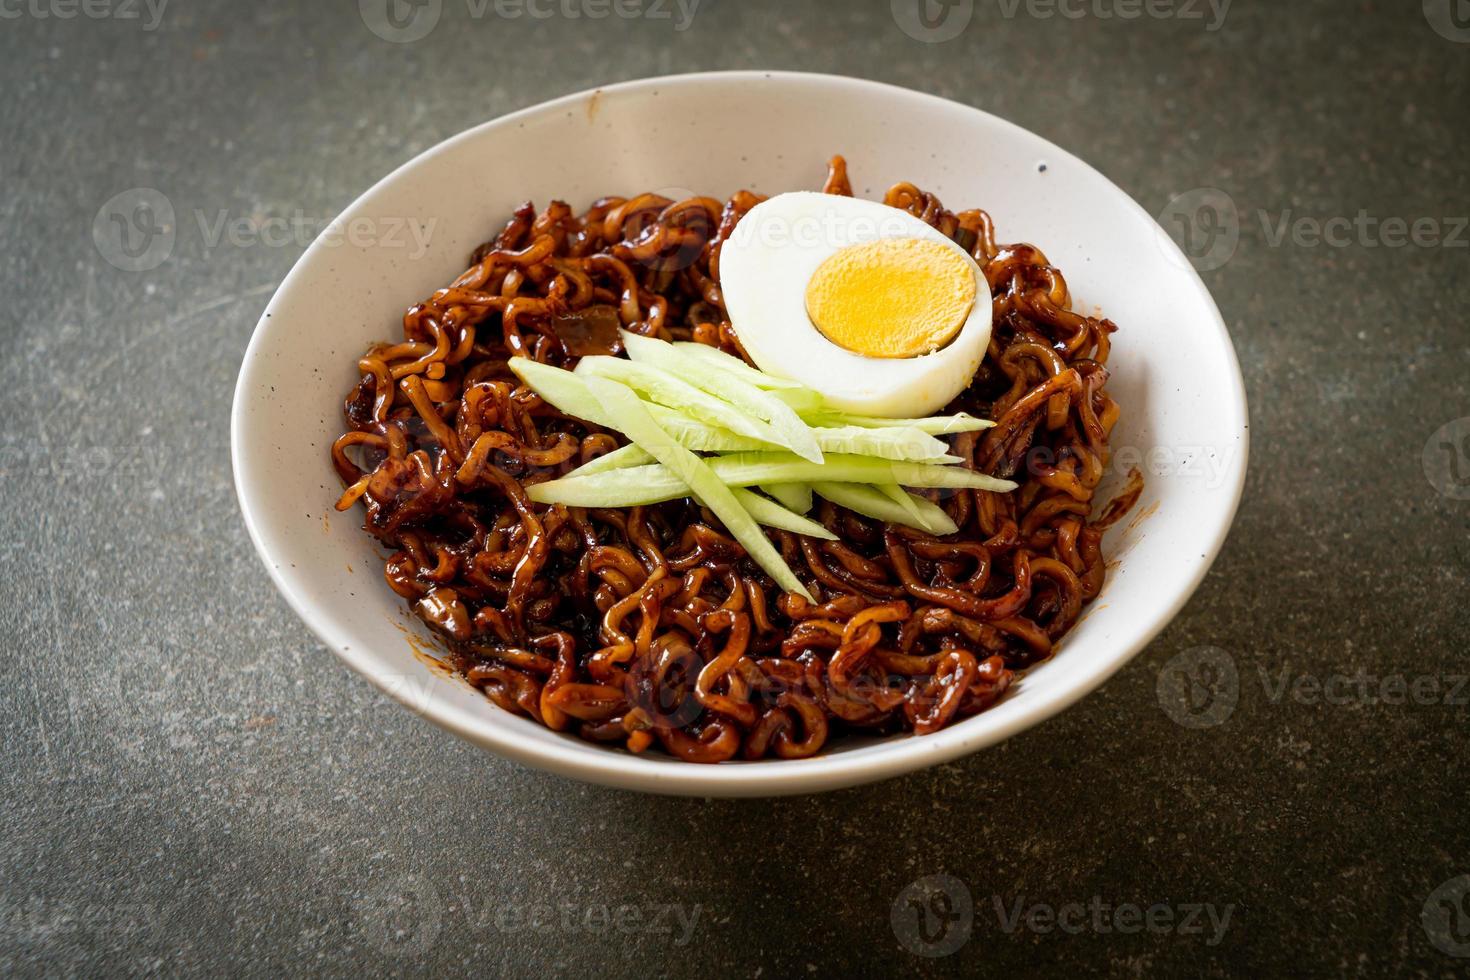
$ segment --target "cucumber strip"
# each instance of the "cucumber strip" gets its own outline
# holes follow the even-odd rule
[[[866,428],[855,426],[811,429],[822,452],[876,457],[882,459],[938,464],[962,462],[961,458],[949,454],[949,447],[942,441],[915,428]],[[679,409],[651,403],[647,406],[655,420],[683,446],[694,451],[727,453],[770,451],[781,448],[776,444],[736,434],[720,426],[714,426],[683,414]]]
[[[872,429],[849,427],[812,429],[818,445],[826,453],[866,456],[889,460],[938,464],[961,463],[960,457],[949,455],[945,443],[913,428]],[[647,407],[658,423],[683,447],[698,452],[736,453],[772,451],[782,448],[774,444],[736,434],[683,415],[676,409],[650,403]],[[583,379],[567,375],[579,386]],[[605,421],[597,423],[611,428]],[[569,414],[573,413],[553,402]]]
[[[869,456],[898,461],[932,462],[958,459],[949,456],[949,446],[941,440],[912,427],[868,428],[857,426],[821,427],[814,429],[819,445],[827,452]]]
[[[769,452],[730,454],[711,461],[711,467],[727,484],[745,486],[757,484],[800,482],[875,483],[894,483],[908,487],[969,488],[1005,492],[1016,489],[1016,483],[998,479],[957,466],[881,460],[863,456],[831,454],[823,465],[812,464],[789,453]]]
[[[956,533],[959,529],[954,521],[944,509],[926,498],[917,494],[909,494],[910,498],[917,510],[921,519],[929,525],[930,532],[937,536],[942,536]]]
[[[915,506],[920,512],[922,523],[917,523],[904,507],[890,499],[875,487],[858,484],[826,483],[814,483],[816,493],[838,505],[863,515],[890,523],[913,527],[941,536],[954,533],[959,529],[942,509],[922,498],[913,498]]]
[[[811,509],[813,504],[811,487],[807,484],[797,483],[764,484],[761,489],[780,503],[784,507],[798,514],[807,514]]]
[[[707,424],[724,427],[737,434],[761,440],[768,443],[783,444],[770,425],[701,390],[668,372],[648,364],[606,355],[583,357],[575,369],[575,375],[584,379],[599,377],[614,381],[635,390],[650,400],[674,409],[687,416]]]
[[[693,497],[715,514],[756,563],[769,574],[784,591],[797,593],[810,600],[811,596],[756,521],[731,491],[701,458],[680,446],[661,428],[630,388],[598,376],[587,378],[588,386],[612,421],[631,441],[655,457],[671,475],[687,485]],[[623,478],[642,469],[628,471],[615,471],[602,477]]]
[[[806,508],[788,507],[778,500],[769,500],[741,486],[732,486],[731,492],[756,522],[768,527],[776,527],[813,538],[836,541],[836,535],[818,523],[800,515],[811,509],[811,488],[806,490]],[[569,476],[591,476],[595,473],[611,473],[615,470],[641,465],[654,458],[636,445],[626,445],[618,450],[598,458],[573,471]],[[583,502],[572,507],[630,507],[617,499],[607,502]],[[546,504],[565,504],[569,501],[543,491],[533,499]],[[778,483],[774,489],[786,491],[803,486],[799,483]],[[682,486],[675,497],[689,497],[689,486]],[[641,456],[644,463],[619,460],[619,453],[628,453],[622,460],[632,460]]]
[[[690,496],[689,487],[659,463],[583,476],[574,475],[525,487],[528,497],[534,502],[589,508],[646,506]]]
[[[646,465],[655,462],[654,458],[640,447],[629,444],[586,463],[571,472],[567,476],[585,476],[597,473],[613,471]]]
[[[731,434],[728,439],[723,439],[711,432],[712,439],[701,439],[699,431],[708,427],[682,418],[672,411],[655,405],[645,405],[658,423],[685,448],[697,451],[731,452],[772,451],[768,445]],[[655,462],[654,458],[641,448],[630,444],[589,462],[566,474],[566,478],[586,476],[602,472],[646,465]],[[779,483],[760,488],[788,508],[800,514],[808,512],[811,506],[811,490],[798,483]],[[960,462],[959,457],[941,455],[936,457],[896,460],[938,464]],[[693,438],[681,438],[672,431],[681,421],[691,427]],[[856,453],[886,459],[881,453]],[[718,444],[718,448],[711,450],[702,444]],[[831,448],[835,450],[841,447],[835,444]],[[828,430],[817,430],[819,435]],[[665,424],[665,415],[671,424]]]
[[[888,482],[911,487],[972,488],[1004,493],[1016,489],[1016,484],[958,467],[884,461],[861,457],[832,455],[825,464],[814,464],[788,453],[741,453],[702,461],[727,486],[744,486],[815,482],[867,484]],[[603,501],[610,498],[622,501],[618,506],[648,505],[687,495],[684,481],[664,466],[656,464],[577,477],[571,476],[530,487],[527,492],[534,501],[592,507],[611,506]]]
[[[917,420],[916,425],[880,427],[846,424],[810,430],[822,452],[872,456],[888,460],[938,463],[959,461],[957,457],[947,456],[948,446],[922,430],[921,425],[945,420]],[[597,402],[586,387],[582,376],[520,356],[507,362],[510,369],[545,400],[564,413],[606,428],[613,428]],[[746,435],[739,435],[720,425],[712,425],[685,412],[682,407],[648,406],[656,421],[684,448],[702,452],[744,452],[768,450],[777,443]]]
[[[596,507],[621,508],[647,505],[690,496],[692,492],[687,485],[673,487],[671,482],[667,492],[652,500],[644,488],[632,486],[625,480],[620,483],[602,483],[599,488],[589,488],[588,481],[569,478],[528,487],[528,493],[532,500],[541,503],[591,508]],[[817,538],[836,540],[835,536],[820,524],[790,510],[778,503],[743,488],[732,487],[731,492],[757,523]],[[601,475],[609,475],[616,471],[604,470]]]
[[[658,404],[646,403],[648,409],[660,426],[685,448],[699,452],[730,452],[769,451],[770,444],[762,440],[738,435],[720,426],[710,425],[684,415],[676,410]]]
[[[597,401],[587,388],[584,379],[569,371],[522,357],[514,357],[508,363],[508,367],[546,401],[564,413],[602,427],[615,429]],[[703,452],[739,452],[768,450],[771,444],[767,441],[738,435],[720,426],[711,425],[660,405],[650,405],[649,410],[659,424],[685,448]]]
[[[732,488],[732,492],[737,500],[758,523],[812,537],[828,540],[837,540],[837,536],[818,523],[792,511],[780,503],[743,488]]]
[[[801,383],[767,374],[752,367],[739,358],[702,343],[690,341],[672,343],[675,348],[714,367],[722,369],[758,387],[769,390],[785,389],[798,390],[804,387]]]
[[[900,506],[917,523],[912,526],[919,526],[927,528],[927,524],[921,515],[919,509],[909,494],[896,484],[888,483],[873,484],[880,493]]]
[[[768,391],[769,395],[783,403],[799,416],[803,416],[820,412],[824,409],[825,403],[819,393],[809,389],[799,388],[779,389]]]
[[[779,438],[779,444],[816,463],[822,462],[823,454],[811,430],[784,401],[729,372],[687,355],[668,342],[623,331],[622,338],[629,356],[634,362],[660,369],[743,412],[767,422]]]
[[[914,428],[931,435],[942,435],[984,430],[993,427],[995,423],[963,413],[951,416],[939,416],[917,419],[876,418],[847,413],[827,412],[803,413],[808,423],[814,426],[854,426],[873,429],[898,428]]]
[[[522,381],[533,389],[544,400],[565,414],[602,427],[610,427],[609,422],[600,404],[587,388],[584,382],[569,371],[539,362],[523,356],[516,356],[507,361],[507,367]]]

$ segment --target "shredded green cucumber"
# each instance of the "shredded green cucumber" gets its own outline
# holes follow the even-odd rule
[[[824,540],[837,540],[837,536],[818,523],[792,511],[780,503],[743,488],[732,488],[732,493],[752,517],[761,524]]]
[[[600,405],[587,388],[584,379],[571,372],[522,357],[514,357],[508,363],[508,367],[547,402],[566,414],[605,428],[615,428],[606,417]],[[648,405],[649,410],[661,427],[686,449],[703,452],[735,452],[768,450],[771,444],[767,441],[738,435],[720,426],[710,425],[675,410],[659,405]]]
[[[686,484],[659,463],[581,476],[574,473],[566,477],[528,486],[526,490],[528,497],[535,502],[589,508],[645,506],[689,496],[690,492]]]
[[[689,341],[691,342],[676,342],[672,345],[683,353],[742,378],[749,383],[766,390],[787,389],[804,389],[803,385],[799,382],[781,378],[760,371],[750,366],[739,358],[705,344]]]
[[[780,401],[787,406],[799,416],[805,416],[823,411],[826,407],[821,395],[811,389],[797,388],[788,389],[784,388],[767,392],[770,396]]]
[[[816,439],[825,452],[869,456],[898,461],[931,462],[959,462],[958,457],[949,456],[949,446],[941,440],[913,427],[867,428],[859,426],[815,427]]]
[[[896,484],[890,483],[879,483],[873,485],[881,494],[897,504],[916,522],[915,526],[922,526],[927,527],[913,498],[902,488]]]
[[[778,438],[778,444],[813,462],[822,463],[823,454],[811,430],[790,406],[774,395],[751,384],[731,372],[712,366],[707,362],[688,355],[664,341],[623,331],[624,346],[633,362],[660,369],[700,390],[725,402],[734,408],[767,422]]]
[[[811,490],[806,488],[804,507],[797,498],[798,508],[791,508],[781,502],[780,495],[773,493],[774,501],[746,489],[737,487],[730,489],[736,498],[757,522],[763,525],[822,539],[835,540],[836,536],[820,524],[803,516],[811,508]],[[578,468],[569,477],[589,476],[649,464],[654,459],[640,447],[631,444]],[[572,504],[578,506],[624,507],[638,505],[638,500],[624,496],[604,496],[596,503]],[[797,484],[779,484],[771,490],[787,491],[804,486]],[[569,502],[559,499],[541,499],[544,494],[532,498],[548,503],[564,503]],[[691,492],[686,484],[674,497],[688,496]]]
[[[580,378],[600,377],[617,382],[640,393],[647,398],[706,424],[723,427],[735,433],[768,443],[783,444],[770,425],[701,390],[668,372],[648,364],[606,355],[583,357],[573,373]]]
[[[913,496],[911,500],[919,515],[918,519],[912,516],[907,508],[890,499],[874,487],[857,484],[819,483],[813,487],[817,494],[839,505],[855,512],[881,521],[913,527],[940,536],[956,533],[958,529],[953,520],[940,508],[924,498]]]
[[[518,355],[510,359],[506,365],[522,381],[533,389],[544,400],[565,414],[602,427],[609,427],[609,422],[596,398],[590,392],[583,381],[571,372]]]
[[[825,464],[814,464],[788,453],[744,453],[702,460],[727,487],[819,482],[865,484],[896,483],[902,486],[960,489],[969,488],[1009,493],[1017,484],[953,466],[895,462],[850,456],[829,456]],[[647,505],[686,496],[685,482],[664,466],[656,464],[581,476],[573,475],[527,488],[533,501],[591,507]]]
[[[960,459],[948,454],[948,447],[928,431],[967,431],[988,427],[991,423],[966,416],[914,420],[876,419],[828,413],[811,418],[828,423],[809,430],[820,452],[867,456],[897,461],[953,464]],[[658,423],[685,448],[702,452],[740,452],[761,451],[785,445],[769,437],[773,429],[758,419],[744,419],[755,427],[740,435],[710,417],[718,414],[723,421],[741,418],[712,395],[704,394],[703,400],[696,394],[697,404],[650,404],[649,409]],[[587,390],[582,376],[526,358],[512,358],[508,367],[559,411],[603,427],[611,427],[600,406]],[[640,369],[630,362],[612,358],[636,371]],[[675,391],[665,400],[678,402]]]
[[[769,450],[770,444],[764,441],[736,434],[720,426],[711,425],[691,418],[677,411],[658,404],[646,403],[646,407],[660,425],[684,448],[699,452],[740,452]]]
[[[632,360],[604,356],[584,357],[574,373],[518,356],[508,366],[523,382],[563,413],[621,433],[632,443],[582,466],[564,478],[527,488],[531,500],[585,507],[632,507],[691,496],[715,513],[750,556],[786,590],[808,594],[760,525],[829,540],[835,536],[809,517],[814,491],[832,502],[869,517],[946,536],[958,530],[943,509],[903,487],[968,488],[1009,493],[1017,484],[953,465],[962,462],[937,435],[986,430],[994,424],[965,414],[921,419],[877,418],[827,410],[816,393],[796,383],[770,377],[713,348],[691,343],[673,344],[626,333],[625,344]],[[723,454],[703,459],[694,452]],[[749,490],[758,485],[768,497]]]
[[[679,445],[661,428],[631,389],[594,374],[587,378],[587,385],[615,426],[635,444],[657,459],[671,476],[686,485],[694,498],[714,513],[755,562],[770,575],[783,590],[797,593],[810,600],[811,596],[756,521],[732,492],[700,457]],[[621,470],[601,475],[622,478],[635,471]]]
[[[807,484],[797,483],[764,484],[761,489],[788,509],[799,514],[807,514],[811,509],[813,504],[811,487]]]
[[[954,521],[944,509],[921,495],[915,494],[910,494],[910,499],[919,513],[920,519],[926,522],[931,533],[937,536],[943,536],[956,533],[959,529]]]
[[[862,456],[831,454],[822,465],[810,463],[789,453],[770,452],[729,454],[711,462],[712,469],[728,484],[743,486],[791,482],[890,483],[913,487],[968,488],[1007,492],[1016,489],[1016,483],[998,479],[957,466],[880,460]]]
[[[586,463],[574,470],[568,476],[585,476],[650,464],[657,461],[639,446],[629,444]]]
[[[823,427],[854,426],[873,429],[900,428],[914,428],[930,435],[942,435],[984,430],[993,427],[995,423],[963,413],[951,416],[939,416],[917,419],[877,418],[848,413],[820,411],[813,413],[802,413],[810,425]]]

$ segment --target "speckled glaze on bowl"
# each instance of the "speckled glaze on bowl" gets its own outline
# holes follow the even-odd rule
[[[1248,443],[1244,389],[1228,334],[1212,299],[1186,259],[1142,208],[1083,161],[1009,122],[952,101],[864,80],[793,73],[735,72],[655,78],[568,96],[480,125],[420,155],[381,181],[348,208],[333,233],[315,242],[282,284],[256,329],[241,367],[233,408],[232,447],[237,490],[249,533],[278,589],[321,641],[376,686],[441,727],[502,756],[578,779],[640,791],[713,797],[777,795],[831,790],[936,765],[991,745],[1060,711],[1094,689],[1144,647],[1182,607],[1204,576],[1228,532],[1243,487]],[[1000,240],[1034,242],[1065,272],[1079,310],[1100,310],[1117,322],[1109,392],[1123,405],[1106,490],[1133,464],[1147,472],[1148,487],[1134,511],[1104,542],[1113,567],[1105,590],[1052,659],[1027,673],[995,708],[930,736],[844,741],[812,759],[695,765],[593,745],[507,713],[421,655],[436,643],[383,581],[381,549],[360,530],[361,511],[334,512],[339,487],[327,450],[342,428],[341,400],[358,377],[354,361],[370,342],[399,336],[402,311],[463,271],[472,248],[495,232],[517,203],[562,198],[581,208],[599,195],[690,189],[721,197],[743,187],[764,193],[820,187],[829,155],[846,154],[858,196],[873,198],[901,179],[934,191],[951,207],[985,207],[995,219]]]

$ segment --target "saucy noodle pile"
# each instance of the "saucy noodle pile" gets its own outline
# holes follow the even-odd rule
[[[942,539],[908,528],[881,524],[819,499],[812,516],[841,539],[829,542],[766,530],[817,601],[780,592],[709,513],[689,499],[624,510],[534,505],[525,490],[620,447],[621,436],[556,412],[506,368],[513,356],[571,368],[583,355],[620,353],[619,328],[668,340],[694,340],[744,357],[721,300],[720,245],[761,197],[743,190],[724,202],[702,196],[676,202],[654,194],[598,200],[582,215],[558,201],[539,212],[528,202],[472,256],[467,272],[404,314],[402,342],[374,346],[357,362],[362,378],[345,399],[346,432],[332,445],[332,462],[347,488],[337,507],[365,506],[365,530],[387,547],[386,582],[445,640],[448,664],[497,705],[555,729],[641,753],[657,745],[674,758],[694,762],[811,756],[845,733],[930,733],[994,705],[1023,669],[1048,657],[1104,583],[1103,533],[1138,497],[1138,476],[1121,497],[1091,515],[1120,408],[1104,392],[1113,322],[1072,312],[1066,280],[1037,247],[1000,244],[984,210],[948,211],[934,195],[900,182],[883,199],[938,229],[974,255],[993,291],[994,326],[987,357],[969,387],[946,409],[995,420],[994,429],[952,436],[953,453],[975,470],[1021,483],[1015,492],[921,491],[953,517],[961,531]],[[823,191],[852,196],[844,160],[835,157]]]

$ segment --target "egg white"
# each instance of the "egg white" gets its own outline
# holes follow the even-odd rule
[[[982,271],[965,250],[931,226],[899,209],[876,202],[814,192],[791,192],[768,198],[745,215],[719,253],[719,275],[726,308],[740,343],[763,372],[798,382],[817,391],[836,410],[870,416],[914,418],[935,414],[969,384],[986,353],[991,331],[991,294]],[[867,357],[834,344],[815,327],[806,312],[806,285],[823,261],[844,247],[888,238],[916,238],[943,242],[965,259],[976,280],[976,303],[957,336],[941,350],[917,357],[900,359]]]

